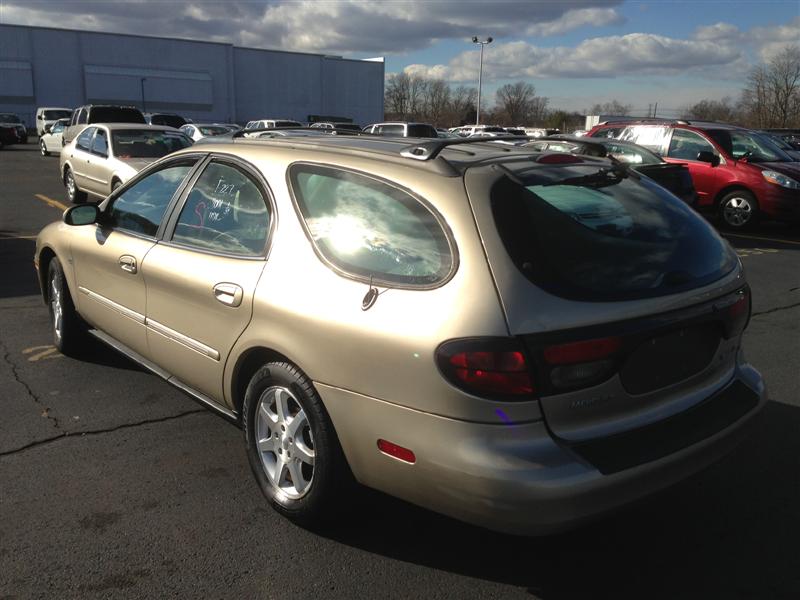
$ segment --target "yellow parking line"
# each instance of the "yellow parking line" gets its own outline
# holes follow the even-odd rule
[[[68,206],[56,200],[50,198],[42,194],[35,194],[35,197],[49,205],[62,210],[67,210]]]
[[[723,236],[727,236],[734,237],[757,240],[774,242],[777,243],[783,243],[787,244],[800,245],[800,241],[785,240],[779,239],[737,234],[727,233],[723,233]]]

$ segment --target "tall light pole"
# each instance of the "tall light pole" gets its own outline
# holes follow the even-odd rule
[[[144,83],[147,79],[148,78],[142,77],[140,80],[141,89],[142,111],[144,113],[146,113],[146,104],[145,100]]]
[[[482,72],[483,56],[484,46],[491,43],[493,39],[491,36],[482,41],[477,36],[473,36],[472,42],[480,45],[480,60],[479,75],[478,96],[476,116],[476,126],[479,125],[480,117],[481,92],[482,88]]]

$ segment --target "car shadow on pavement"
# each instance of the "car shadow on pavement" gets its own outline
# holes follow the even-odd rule
[[[2,274],[0,278],[0,298],[4,298],[34,295],[38,296],[40,292],[33,261],[35,250],[35,239],[15,237],[13,232],[0,231],[0,265],[3,265]]]
[[[521,588],[542,599],[601,598],[800,598],[800,555],[797,551],[800,523],[800,408],[770,401],[752,433],[729,457],[680,484],[593,524],[565,534],[534,539],[497,534],[457,522],[372,491],[365,492],[356,514],[321,534],[342,543],[391,558]]]

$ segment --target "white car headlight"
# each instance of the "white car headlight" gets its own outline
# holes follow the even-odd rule
[[[785,175],[771,170],[762,170],[762,175],[767,181],[786,188],[793,189],[800,189],[800,183]]]

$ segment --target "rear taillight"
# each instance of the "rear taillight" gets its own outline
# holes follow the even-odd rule
[[[547,346],[543,350],[544,361],[550,366],[550,381],[555,388],[561,390],[595,384],[607,378],[616,369],[616,362],[614,356],[620,349],[622,345],[621,339],[617,337],[606,337]]]
[[[731,304],[723,309],[727,312],[726,337],[730,338],[742,333],[749,323],[752,308],[751,303],[751,296],[749,286],[744,286],[737,294],[735,301]]]
[[[508,338],[471,338],[446,342],[437,349],[436,358],[440,370],[447,380],[455,386],[472,394],[495,400],[519,400],[526,399],[534,394],[534,387],[522,346],[516,340]]]

